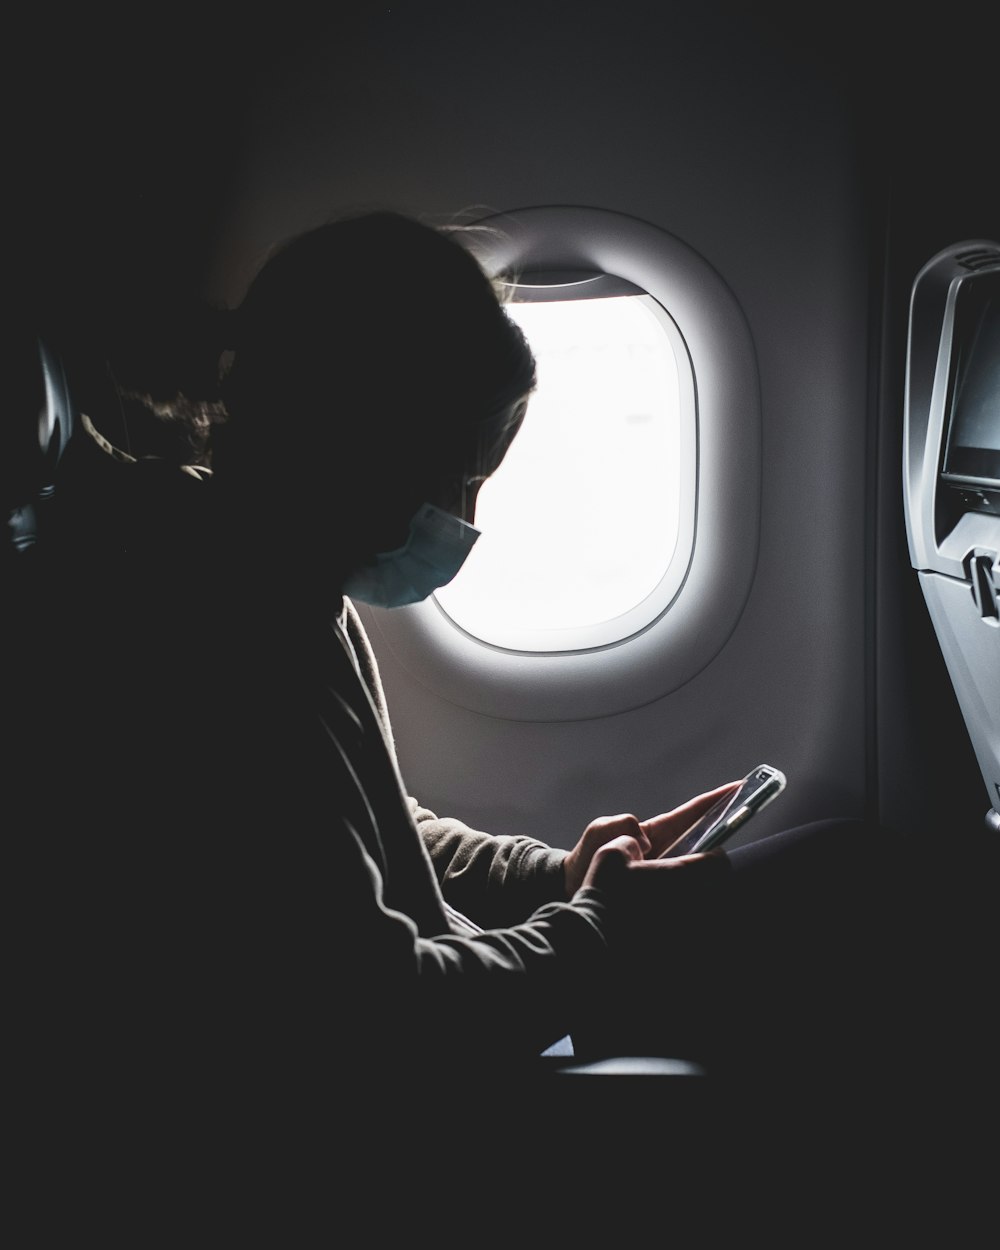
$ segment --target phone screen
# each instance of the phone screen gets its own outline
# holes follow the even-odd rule
[[[781,793],[786,784],[785,774],[771,765],[761,764],[749,772],[738,788],[722,798],[700,817],[663,852],[660,857],[673,857],[705,851],[722,844],[755,813],[760,810]]]

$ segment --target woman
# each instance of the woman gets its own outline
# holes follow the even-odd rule
[[[377,667],[351,598],[393,608],[425,597],[454,576],[478,535],[472,524],[477,487],[497,468],[519,427],[535,384],[535,363],[527,343],[459,232],[437,230],[395,213],[373,213],[341,219],[301,235],[277,251],[262,268],[233,317],[232,360],[220,387],[228,419],[216,429],[212,462],[217,546],[212,576],[221,580],[202,599],[214,604],[216,627],[250,596],[255,636],[265,620],[272,687],[265,718],[270,725],[296,725],[310,744],[278,750],[298,798],[294,822],[286,817],[287,786],[275,805],[280,837],[316,836],[337,892],[323,945],[353,952],[337,994],[350,1025],[340,1041],[369,1061],[388,1047],[398,1065],[400,1044],[421,1068],[440,1059],[537,1056],[578,1022],[607,963],[612,920],[600,873],[656,853],[719,793],[702,796],[679,813],[642,825],[631,815],[595,821],[570,853],[526,837],[495,837],[437,817],[413,801],[398,773]],[[698,876],[726,865],[650,861],[659,875]],[[232,763],[242,776],[242,749]]]

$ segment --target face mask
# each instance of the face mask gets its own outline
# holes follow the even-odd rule
[[[421,601],[454,578],[480,535],[480,531],[449,513],[425,503],[411,521],[409,536],[405,545],[391,552],[379,554],[347,578],[342,592],[349,597],[376,607],[397,607]]]

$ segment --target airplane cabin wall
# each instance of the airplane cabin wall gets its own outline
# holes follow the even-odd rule
[[[648,705],[592,721],[545,723],[493,719],[442,702],[383,652],[399,752],[410,788],[428,805],[497,832],[533,832],[569,846],[590,817],[616,811],[657,812],[768,759],[789,773],[788,791],[742,837],[821,816],[879,811],[910,824],[982,818],[982,788],[905,549],[899,468],[907,302],[912,278],[932,253],[961,238],[999,236],[990,38],[978,0],[959,0],[926,19],[872,3],[824,11],[776,0],[754,5],[514,1],[498,10],[447,2],[282,10],[265,23],[204,7],[195,23],[166,10],[112,20],[89,11],[18,16],[9,27],[11,144],[3,160],[11,188],[13,261],[39,299],[66,319],[66,344],[87,358],[93,330],[147,301],[195,287],[216,298],[235,299],[267,246],[341,208],[384,204],[442,220],[538,205],[583,205],[631,215],[678,236],[715,268],[742,308],[757,351],[764,439],[759,555],[749,600],[728,643],[693,680]]]

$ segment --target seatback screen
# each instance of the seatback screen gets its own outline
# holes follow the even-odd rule
[[[963,284],[956,301],[951,367],[949,425],[942,475],[956,484],[971,483],[1000,489],[1000,273],[980,276]]]

